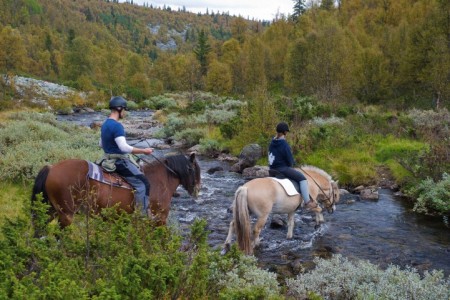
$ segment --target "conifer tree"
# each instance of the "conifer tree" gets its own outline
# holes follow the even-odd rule
[[[211,51],[211,47],[209,43],[208,44],[208,39],[207,35],[203,29],[199,32],[198,41],[198,42],[194,50],[194,52],[201,66],[201,71],[202,75],[206,75],[207,71],[207,56],[210,51]]]

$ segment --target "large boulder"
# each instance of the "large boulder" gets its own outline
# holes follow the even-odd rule
[[[240,173],[242,173],[245,168],[247,168],[255,166],[256,162],[262,157],[262,149],[260,145],[256,144],[249,144],[244,147],[239,156],[239,161],[230,168],[230,171]]]

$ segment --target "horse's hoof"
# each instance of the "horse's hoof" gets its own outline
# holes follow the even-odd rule
[[[228,253],[230,249],[230,245],[229,244],[225,244],[227,245],[224,245],[221,251],[221,254],[222,256]]]
[[[314,228],[316,229],[314,230],[318,230],[321,226],[321,224],[316,224]]]

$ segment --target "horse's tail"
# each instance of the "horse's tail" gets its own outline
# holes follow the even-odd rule
[[[239,247],[244,253],[248,255],[252,254],[253,250],[251,246],[250,233],[250,227],[251,229],[247,198],[248,192],[247,187],[241,186],[236,190],[233,209],[234,221],[236,233],[236,236]]]
[[[34,203],[38,200],[37,195],[42,193],[42,202],[47,203],[48,205],[49,202],[47,192],[45,188],[45,184],[50,170],[50,166],[47,165],[42,168],[35,179],[34,185],[32,190],[31,201],[31,213],[32,219],[33,221],[36,217],[36,212],[34,208]]]
[[[42,168],[39,172],[35,180],[32,192],[31,199],[32,203],[36,201],[37,199],[37,195],[41,193],[43,194],[43,201],[48,204],[48,200],[47,193],[45,188],[45,184],[50,170],[50,166],[47,165]]]

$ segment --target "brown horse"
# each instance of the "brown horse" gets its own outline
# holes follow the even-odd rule
[[[71,224],[75,214],[81,207],[97,214],[103,208],[116,206],[120,209],[131,214],[134,210],[134,198],[133,191],[129,185],[124,183],[119,186],[117,184],[101,182],[88,177],[89,165],[90,163],[84,160],[71,159],[62,161],[52,166],[46,166],[41,169],[35,180],[32,195],[32,203],[37,199],[36,195],[42,193],[44,201],[51,205],[49,221],[57,217],[62,228]],[[187,190],[190,195],[197,196],[200,188],[200,169],[193,153],[190,157],[179,155],[170,156],[161,160],[149,162],[145,160],[141,167],[144,174],[150,183],[150,207],[151,215],[157,225],[164,225],[169,213],[172,197],[176,189],[180,184]]]
[[[253,254],[253,248],[259,245],[260,241],[259,235],[267,220],[270,213],[284,214],[288,213],[288,226],[287,239],[291,239],[293,235],[294,221],[294,216],[297,208],[301,206],[303,200],[299,194],[289,196],[279,182],[270,177],[253,179],[237,189],[233,203],[233,219],[230,224],[228,235],[221,253],[226,253],[229,249],[235,231],[239,248],[247,254]],[[323,204],[330,214],[335,210],[335,205],[339,200],[339,190],[337,182],[333,181],[330,175],[318,168],[310,166],[305,166],[298,170],[306,176],[311,197],[316,203]],[[319,226],[324,221],[321,207],[319,206],[313,210],[316,214],[316,226]],[[250,231],[251,226],[250,222],[249,211],[258,217],[254,226],[252,238]]]

